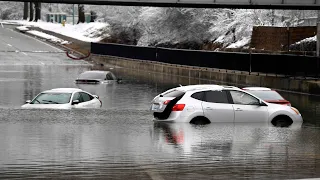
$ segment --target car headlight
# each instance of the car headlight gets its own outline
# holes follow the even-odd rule
[[[295,108],[293,107],[289,107],[298,115],[300,115],[300,112]]]

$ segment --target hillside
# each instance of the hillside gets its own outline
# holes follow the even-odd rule
[[[306,21],[317,16],[317,11],[269,10],[224,9],[205,9],[183,8],[134,7],[108,6],[99,6],[85,5],[85,12],[94,12],[98,15],[96,21],[99,22],[99,26],[104,23],[106,28],[92,28],[98,32],[90,32],[89,34],[104,42],[110,42],[137,45],[140,46],[155,46],[179,48],[194,49],[203,49],[216,50],[228,48],[246,48],[250,41],[253,26],[271,26],[284,27],[289,26],[293,27],[297,26],[306,25]],[[17,2],[0,2],[0,19],[18,20],[22,19],[23,7],[23,3]],[[48,4],[42,3],[42,19],[45,20],[45,16],[49,11],[54,12],[64,12],[72,15],[72,5],[64,4]]]

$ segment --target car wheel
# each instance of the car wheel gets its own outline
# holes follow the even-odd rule
[[[211,123],[210,120],[209,120],[205,117],[197,117],[193,118],[190,122],[191,124],[200,125],[210,124]]]
[[[292,119],[286,116],[278,116],[280,117],[276,117],[274,120],[273,119],[271,123],[275,126],[278,127],[288,127],[294,122],[291,120]]]

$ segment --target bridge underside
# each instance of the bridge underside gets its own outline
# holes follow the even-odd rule
[[[320,0],[32,0],[32,2],[54,3],[77,4],[105,5],[133,6],[142,6],[165,7],[179,7],[202,8],[226,8],[249,9],[288,9],[311,10],[320,10]],[[14,0],[12,1],[25,2],[30,2],[30,0]]]

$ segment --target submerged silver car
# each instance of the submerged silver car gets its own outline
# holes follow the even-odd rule
[[[119,82],[122,80],[118,78],[110,71],[86,71],[82,73],[81,73],[77,79],[75,81],[76,83],[81,84],[99,84],[115,82]]]

